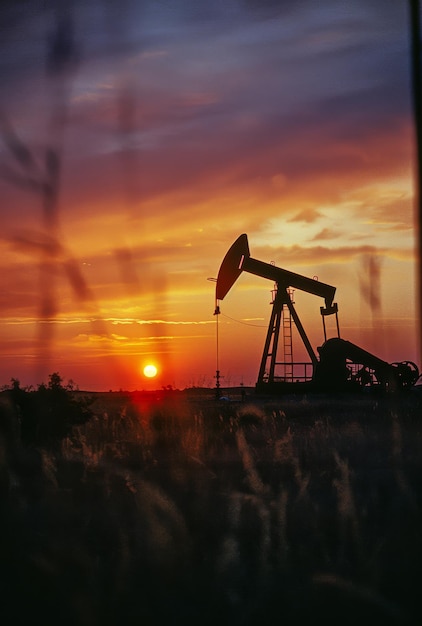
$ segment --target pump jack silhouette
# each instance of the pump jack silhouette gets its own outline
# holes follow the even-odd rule
[[[411,361],[388,363],[356,345],[341,338],[338,317],[338,307],[334,300],[336,288],[327,284],[255,259],[250,256],[247,234],[241,234],[233,244],[224,257],[218,273],[215,296],[216,302],[215,313],[220,315],[220,304],[243,271],[271,280],[275,283],[273,306],[263,351],[256,387],[256,392],[277,393],[304,391],[326,392],[337,391],[354,391],[366,388],[374,388],[390,392],[411,388],[419,378],[419,368]],[[298,315],[291,297],[291,288],[298,289],[323,298],[325,305],[320,307],[325,342],[317,349],[319,357],[314,350]],[[287,362],[278,360],[280,332],[287,311],[297,329],[309,357],[309,362]],[[325,317],[335,315],[336,327],[336,337],[327,338]]]

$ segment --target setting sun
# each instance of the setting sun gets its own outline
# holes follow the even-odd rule
[[[145,366],[143,370],[144,375],[148,378],[152,378],[156,376],[157,374],[157,367],[151,364],[149,364]]]

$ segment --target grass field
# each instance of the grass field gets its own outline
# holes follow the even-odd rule
[[[266,398],[233,392],[231,401],[216,400],[213,390],[192,389],[179,392],[91,394],[93,416],[54,446],[25,445],[20,441],[18,417],[5,399],[2,403],[1,492],[1,551],[2,597],[0,612],[4,623],[74,624],[92,626],[186,624],[303,624],[316,623],[356,624],[359,619],[374,624],[422,624],[420,592],[422,577],[422,394],[415,390],[399,396],[318,396]]]

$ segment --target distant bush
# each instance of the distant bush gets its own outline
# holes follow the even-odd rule
[[[74,426],[84,424],[92,415],[90,408],[91,401],[88,397],[75,397],[75,384],[71,381],[64,386],[63,379],[55,372],[49,375],[48,384],[41,383],[36,390],[29,388],[21,388],[19,380],[12,378],[11,385],[3,391],[9,398],[14,406],[19,424],[22,443],[41,445],[49,447],[57,445],[62,439],[70,434]]]

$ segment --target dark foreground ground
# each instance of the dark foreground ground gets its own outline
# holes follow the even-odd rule
[[[233,392],[230,399],[217,401],[211,389],[153,394],[91,394],[93,416],[59,441],[39,445],[21,442],[17,410],[8,398],[1,401],[0,490],[0,569],[1,579],[0,618],[3,624],[70,624],[92,626],[184,624],[218,625],[329,624],[421,624],[422,620],[420,593],[422,578],[422,395],[417,391],[395,398],[380,396],[331,396],[265,398]]]

